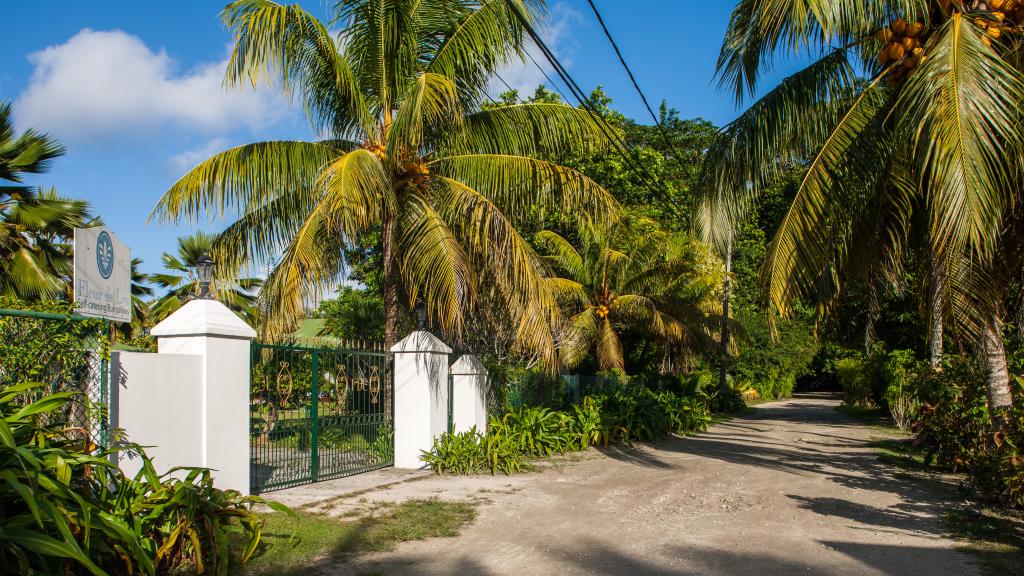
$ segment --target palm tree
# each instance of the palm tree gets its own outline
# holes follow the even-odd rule
[[[472,309],[478,285],[494,287],[510,311],[520,350],[542,357],[550,368],[558,361],[551,327],[558,317],[557,303],[548,289],[533,251],[515,228],[522,219],[553,209],[591,219],[614,213],[616,203],[604,189],[577,171],[537,158],[555,150],[594,151],[600,136],[585,111],[549,102],[479,108],[493,71],[522,53],[524,33],[516,14],[535,20],[544,5],[540,0],[392,0],[343,0],[335,4],[335,21],[344,28],[335,39],[324,24],[295,6],[282,6],[266,0],[243,0],[228,5],[223,16],[235,39],[226,77],[227,84],[275,84],[299,99],[319,141],[276,141],[241,146],[212,157],[189,172],[164,195],[154,213],[163,219],[193,218],[205,211],[240,215],[214,245],[215,259],[234,267],[270,262],[274,265],[259,299],[267,333],[288,333],[307,305],[343,277],[343,248],[379,231],[385,310],[385,341],[396,342],[401,297],[408,306],[421,301],[433,322],[454,339],[463,335],[466,311]]]
[[[53,159],[64,154],[64,148],[49,136],[29,129],[17,137],[13,124],[11,105],[3,102],[0,106],[0,294],[26,299],[70,297],[70,282],[73,264],[71,241],[74,228],[100,224],[90,213],[88,203],[61,197],[53,189],[45,190],[23,185],[23,175],[45,173]]]
[[[75,228],[100,225],[100,220],[90,214],[88,202],[63,198],[53,189],[45,190],[11,186],[3,189],[5,196],[0,196],[0,294],[25,299],[49,299],[70,298],[73,269],[73,240]]]
[[[166,272],[149,275],[149,280],[160,288],[167,290],[163,295],[151,303],[149,313],[158,321],[168,316],[199,294],[198,278],[195,273],[196,264],[203,255],[209,253],[218,235],[201,232],[197,232],[191,235],[179,237],[177,254],[163,253],[162,258]],[[216,280],[213,289],[216,299],[251,323],[254,323],[257,315],[254,305],[255,296],[253,292],[259,289],[263,281],[257,278],[228,279],[222,276]]]
[[[554,231],[540,231],[535,240],[549,252],[547,258],[562,275],[548,279],[549,284],[571,316],[565,323],[560,349],[564,364],[573,368],[594,351],[600,370],[625,369],[625,361],[620,334],[625,329],[646,333],[678,351],[715,348],[714,338],[721,316],[719,264],[709,259],[709,253],[693,240],[660,231],[653,222],[643,219],[630,225],[623,220],[607,228],[590,228],[582,236],[578,247]]]
[[[924,239],[936,271],[928,273],[934,286],[932,306],[942,307],[943,282],[960,261],[991,262],[997,253],[1002,223],[1019,190],[1021,166],[1018,160],[1024,143],[1019,114],[1024,98],[1022,15],[1012,1],[830,0],[813,6],[794,0],[740,0],[734,10],[722,48],[718,68],[723,85],[731,86],[739,102],[758,88],[759,77],[778,53],[808,51],[821,57],[768,92],[725,128],[710,152],[702,180],[707,202],[698,222],[708,236],[721,238],[781,169],[795,161],[805,163],[808,171],[769,249],[763,273],[764,293],[773,307],[786,316],[796,300],[838,290],[839,272],[860,261],[874,278],[891,272],[911,238]],[[1007,374],[1005,355],[985,355],[989,374]],[[989,407],[996,412],[1010,407],[1008,390],[989,397],[1008,399]],[[941,311],[932,309],[933,333],[941,335]],[[977,341],[994,326],[969,335]],[[924,226],[912,226],[917,214]]]
[[[16,138],[13,123],[11,103],[0,103],[0,180],[21,184],[23,174],[40,174],[48,171],[50,162],[65,153],[65,148],[49,136],[29,129]],[[0,196],[10,197],[19,192],[30,191],[24,187],[5,184],[0,186]]]

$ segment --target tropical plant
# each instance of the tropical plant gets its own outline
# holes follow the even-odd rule
[[[140,473],[128,479],[104,451],[92,455],[79,430],[51,415],[64,412],[75,393],[48,394],[32,401],[42,384],[16,384],[0,389],[0,426],[5,440],[0,443],[0,500],[4,521],[0,536],[0,571],[12,574],[164,574],[186,566],[199,573],[226,575],[230,566],[248,559],[260,542],[262,522],[248,507],[254,503],[266,503],[276,510],[288,510],[281,505],[215,488],[209,469],[186,469],[182,479],[175,469],[160,477],[141,447],[127,446],[141,461]]]
[[[487,471],[494,475],[499,471],[507,475],[519,472],[522,468],[522,454],[515,442],[506,436],[494,435],[483,435],[474,427],[467,431],[460,433],[446,433],[434,441],[432,449],[422,453],[421,460],[438,473],[473,474]]]
[[[871,0],[853,3],[831,0],[814,7],[792,0],[740,0],[733,12],[717,65],[723,85],[731,86],[739,102],[758,89],[760,77],[779,53],[809,51],[819,58],[768,92],[726,128],[711,149],[703,178],[704,200],[698,221],[708,234],[724,242],[746,209],[787,165],[806,162],[807,172],[770,246],[763,272],[763,291],[773,307],[785,316],[802,297],[817,300],[838,294],[839,270],[860,268],[868,278],[893,277],[903,261],[901,254],[915,242],[925,245],[933,292],[959,277],[955,268],[990,262],[998,250],[1004,220],[1019,193],[1021,166],[1017,161],[1024,142],[1018,113],[1024,100],[1022,14],[1017,1],[979,1]],[[986,354],[995,409],[1004,410],[1011,404],[1005,355]],[[960,316],[984,319],[980,326],[966,334],[977,342],[1000,327],[999,311],[984,308],[954,311]],[[930,297],[932,323],[942,320],[942,297]]]
[[[600,370],[624,370],[625,364],[620,332],[625,329],[632,329],[661,340],[682,352],[714,347],[713,334],[719,325],[720,303],[716,295],[720,285],[720,275],[705,249],[693,240],[660,231],[654,223],[644,218],[632,223],[625,219],[604,227],[591,227],[582,232],[578,250],[569,240],[553,231],[540,231],[535,240],[549,253],[547,257],[561,276],[550,278],[547,282],[566,310],[571,312],[562,333],[560,349],[564,365],[575,367],[594,350]]]
[[[507,413],[501,418],[492,418],[489,424],[488,436],[508,438],[521,453],[534,456],[548,456],[566,451],[578,444],[578,434],[572,423],[572,419],[568,414],[541,407],[524,407]]]
[[[311,300],[341,278],[343,249],[357,244],[359,238],[379,232],[385,314],[385,341],[396,342],[401,297],[411,306],[418,301],[445,333],[458,338],[481,285],[494,292],[511,312],[518,347],[553,368],[558,362],[551,328],[559,313],[531,248],[515,229],[517,223],[533,214],[557,208],[580,217],[608,217],[616,206],[605,190],[576,171],[536,158],[547,150],[594,150],[602,139],[586,112],[561,104],[542,103],[502,106],[478,111],[492,72],[523,52],[523,20],[535,20],[544,5],[540,0],[341,1],[335,4],[334,20],[343,28],[335,39],[325,25],[296,6],[284,6],[265,0],[243,0],[228,5],[222,17],[235,36],[225,82],[276,85],[298,97],[320,141],[265,142],[238,147],[212,157],[190,171],[164,195],[154,213],[162,219],[192,218],[203,212],[240,214],[215,243],[214,256],[227,270],[258,262],[275,263],[260,296],[268,332],[287,333]]]
[[[164,253],[162,259],[166,272],[153,274],[148,278],[158,287],[167,291],[163,295],[151,303],[150,310],[156,321],[165,318],[199,294],[198,277],[196,273],[196,265],[202,256],[210,252],[216,239],[216,235],[202,232],[197,232],[187,236],[179,237],[177,254]],[[259,278],[232,278],[222,274],[210,289],[218,300],[250,322],[254,320],[257,313],[254,305],[255,299],[254,291],[258,290],[263,283]]]
[[[24,187],[0,187],[0,294],[26,299],[70,298],[73,269],[73,229],[99,225],[101,221],[90,214],[88,202],[61,197],[54,189],[47,190]]]

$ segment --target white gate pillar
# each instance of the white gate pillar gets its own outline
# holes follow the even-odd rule
[[[451,366],[452,388],[452,395],[453,429],[456,433],[468,431],[475,426],[477,431],[486,434],[488,422],[486,402],[487,396],[487,371],[478,358],[472,355],[463,355]]]
[[[256,335],[254,330],[223,304],[214,300],[198,299],[189,302],[153,328],[151,334],[158,338],[158,354],[192,355],[200,357],[199,382],[196,401],[177,405],[149,406],[153,413],[152,421],[165,423],[159,428],[143,431],[127,430],[130,439],[142,445],[173,442],[178,429],[167,425],[173,422],[199,422],[198,453],[184,458],[191,461],[163,462],[163,466],[182,465],[212,468],[217,488],[235,490],[248,495],[250,488],[249,437],[250,433],[250,342]],[[168,412],[176,408],[200,413],[180,418]]]
[[[434,439],[447,431],[448,413],[448,358],[453,350],[433,334],[417,330],[393,346],[390,351],[394,353],[394,464],[396,468],[418,469],[425,466],[420,459],[421,451],[430,451]]]

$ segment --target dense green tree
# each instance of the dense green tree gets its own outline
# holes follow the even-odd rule
[[[383,300],[377,291],[342,286],[335,298],[321,302],[314,315],[324,320],[322,334],[339,338],[379,340],[383,338],[384,314]]]
[[[565,104],[518,104],[478,110],[493,72],[522,52],[524,34],[514,10],[535,19],[544,3],[532,0],[486,0],[475,4],[454,0],[341,1],[335,4],[335,21],[343,28],[338,36],[300,8],[259,0],[230,3],[223,16],[235,38],[226,78],[228,84],[272,84],[296,95],[321,140],[313,142],[268,142],[238,147],[211,158],[190,171],[167,192],[156,209],[159,217],[174,220],[207,211],[240,214],[215,245],[217,259],[234,267],[258,261],[275,263],[260,296],[268,331],[281,333],[303,315],[304,304],[341,279],[343,248],[379,229],[386,343],[395,343],[402,300],[410,307],[419,301],[442,332],[457,340],[464,332],[466,311],[472,309],[480,285],[496,289],[503,305],[510,310],[519,348],[553,368],[558,362],[552,328],[559,311],[530,247],[514,226],[529,208],[543,211],[559,208],[582,219],[605,219],[617,210],[614,200],[598,184],[577,171],[539,158],[554,149],[588,153],[601,143],[588,116]]]

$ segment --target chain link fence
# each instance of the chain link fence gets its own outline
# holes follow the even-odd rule
[[[53,393],[72,392],[72,401],[62,413],[50,415],[63,420],[69,429],[69,433],[80,437],[88,444],[106,447],[108,440],[108,424],[110,325],[109,321],[71,315],[0,308],[0,389],[23,383],[37,383],[42,385],[25,394],[25,402]]]

